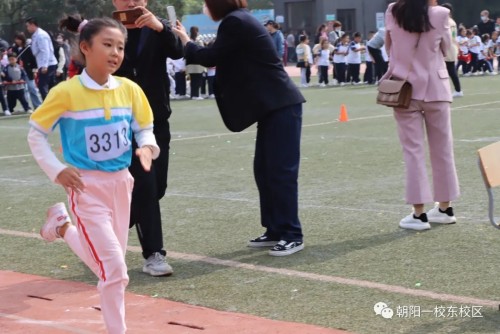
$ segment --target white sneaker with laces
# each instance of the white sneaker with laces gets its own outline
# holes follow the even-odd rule
[[[453,209],[452,207],[448,207],[444,212],[439,209],[439,206],[437,206],[427,212],[428,221],[432,223],[447,224],[452,224],[456,223],[456,217],[454,216]]]
[[[40,230],[40,234],[45,241],[50,242],[54,241],[56,239],[61,237],[58,232],[60,227],[67,223],[71,223],[70,218],[64,203],[60,202],[50,207],[47,211],[47,219],[45,223]]]
[[[4,113],[5,116],[11,116],[11,112],[9,110],[5,110]]]
[[[399,225],[401,228],[415,230],[419,231],[426,230],[430,229],[431,227],[428,221],[425,213],[422,213],[418,218],[413,215],[415,214],[412,213],[404,218],[400,221]]]
[[[452,97],[463,97],[464,95],[463,91],[457,92],[456,90],[452,95]]]
[[[204,100],[204,98],[200,96],[196,97],[193,97],[190,99],[195,100]]]
[[[171,266],[167,262],[166,257],[159,252],[155,252],[146,259],[143,266],[143,272],[155,277],[164,276],[169,276],[173,274],[173,270]]]

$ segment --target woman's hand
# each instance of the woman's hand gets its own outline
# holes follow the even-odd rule
[[[187,33],[185,28],[179,20],[177,20],[176,24],[173,28],[172,26],[172,31],[179,37],[183,45],[186,45],[190,40],[190,38]]]
[[[143,146],[143,147],[136,149],[135,153],[138,158],[139,156],[139,159],[143,168],[147,173],[151,170],[152,160],[153,149],[149,146]]]
[[[80,193],[84,191],[85,186],[82,180],[79,172],[76,168],[72,167],[67,167],[57,175],[56,182],[60,184],[67,190],[72,190],[76,192],[76,193]]]

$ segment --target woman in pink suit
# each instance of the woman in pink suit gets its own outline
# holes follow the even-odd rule
[[[451,224],[457,222],[450,203],[459,196],[459,190],[453,151],[453,140],[450,117],[450,109],[452,98],[448,74],[443,56],[449,48],[451,41],[449,22],[449,9],[437,6],[437,0],[399,0],[390,4],[386,12],[386,48],[390,58],[390,67],[385,77],[395,76],[402,79],[407,78],[413,87],[412,100],[408,109],[394,108],[394,116],[396,120],[406,168],[406,201],[413,206],[413,213],[402,219],[398,225],[402,228],[416,230],[430,229],[430,223]],[[433,192],[431,189],[426,168],[425,143],[425,133],[427,134],[433,178]],[[424,203],[440,202],[426,214],[424,210]]]

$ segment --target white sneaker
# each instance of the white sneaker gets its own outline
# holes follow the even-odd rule
[[[211,99],[215,99],[215,95],[214,94],[210,94],[209,97]]]
[[[425,213],[421,213],[420,217],[416,218],[413,213],[404,218],[399,222],[399,226],[402,228],[406,229],[417,230],[417,231],[426,230],[430,229],[431,227],[427,219],[427,217]]]
[[[155,252],[146,259],[143,266],[143,272],[151,275],[156,277],[161,276],[169,276],[173,274],[173,270],[171,266],[166,262],[166,257],[159,252]]]
[[[456,90],[452,95],[453,98],[458,97],[463,97],[464,95],[463,91],[457,92]]]
[[[196,97],[193,97],[190,99],[195,100],[204,100],[204,98],[200,96]]]
[[[456,223],[456,217],[454,216],[453,209],[452,207],[448,207],[443,213],[439,208],[439,206],[437,206],[427,212],[428,221],[432,223],[447,224],[452,224]]]
[[[47,218],[45,223],[40,230],[40,234],[45,241],[50,242],[54,241],[56,239],[61,237],[58,232],[60,227],[67,223],[71,223],[70,218],[64,203],[60,202],[50,207],[47,211]]]
[[[28,109],[26,112],[29,114],[32,114],[33,112],[33,110],[32,109]]]
[[[341,82],[340,84],[341,88],[343,86],[345,86],[345,82]]]
[[[301,86],[305,88],[309,87],[309,84],[302,84]]]
[[[326,84],[324,83],[322,83],[318,86],[322,87],[326,87]]]
[[[490,75],[496,75],[499,73],[495,72],[487,72],[489,76]]]
[[[464,77],[469,77],[473,74],[470,72],[463,74]]]
[[[9,110],[5,110],[4,113],[5,116],[11,116],[11,112]]]

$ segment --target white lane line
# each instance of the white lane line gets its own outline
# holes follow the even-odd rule
[[[21,158],[26,157],[30,157],[33,155],[31,154],[26,154],[24,155],[20,155],[4,156],[0,156],[0,160],[5,159]]]
[[[36,325],[42,327],[46,327],[54,329],[67,331],[68,333],[85,334],[92,334],[93,332],[80,329],[73,327],[75,326],[70,326],[54,321],[49,321],[39,320],[31,318],[22,317],[14,315],[4,313],[0,313],[0,317],[6,318],[22,324]]]
[[[498,308],[499,302],[497,301],[472,297],[440,293],[432,291],[407,288],[405,287],[355,279],[311,273],[302,271],[271,267],[260,265],[256,265],[230,260],[225,260],[202,255],[183,253],[173,251],[169,251],[167,255],[171,258],[192,262],[202,262],[215,265],[268,273],[280,275],[288,277],[295,277],[315,281],[332,283],[370,289],[423,298],[428,298],[436,300],[487,307]],[[0,229],[0,234],[27,238],[42,239],[38,234],[10,230]],[[128,246],[128,250],[135,253],[142,253],[141,248],[136,246]],[[60,238],[56,241],[63,242]]]

